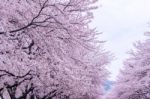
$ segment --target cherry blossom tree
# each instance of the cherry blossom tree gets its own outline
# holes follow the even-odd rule
[[[98,99],[102,94],[102,87],[101,85],[107,74],[105,67],[106,64],[109,63],[110,59],[107,52],[100,47],[104,44],[96,39],[97,33],[94,29],[90,29],[88,24],[93,17],[91,10],[97,8],[93,4],[98,0],[0,0],[0,95],[1,99]]]
[[[118,80],[115,85],[111,92],[109,93],[107,98],[105,99],[150,99],[150,41],[149,39],[144,42],[138,42],[135,44],[135,48],[137,48],[131,52],[131,57],[124,62],[124,68],[121,72],[120,77],[119,75]]]

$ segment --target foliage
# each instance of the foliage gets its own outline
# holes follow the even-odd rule
[[[95,39],[96,34],[95,30],[89,28],[88,24],[93,17],[91,10],[97,8],[91,5],[97,1],[95,0],[0,0],[0,97],[6,99],[69,99],[97,99],[102,93],[101,83],[103,82],[107,73],[105,69],[105,65],[109,62],[108,54],[102,49],[95,45],[103,45]]]

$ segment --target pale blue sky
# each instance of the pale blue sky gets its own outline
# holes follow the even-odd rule
[[[110,70],[112,74],[110,79],[113,80],[115,80],[117,75],[118,75],[119,69],[123,66],[122,63],[127,57],[128,55],[126,54],[129,50],[133,48],[132,44],[136,41],[139,40],[143,40],[146,38],[143,34],[148,31],[150,30],[148,27],[150,27],[150,25],[148,25],[148,21],[150,24],[150,0],[99,0],[99,3],[97,3],[98,6],[102,6],[99,9],[94,12],[94,19],[92,25],[97,27],[97,30],[104,33],[101,35],[101,39],[107,41],[105,45],[105,47],[106,49],[111,51],[116,57],[114,61],[109,65],[109,70]]]

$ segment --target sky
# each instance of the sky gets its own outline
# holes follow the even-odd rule
[[[119,71],[123,66],[123,62],[129,55],[126,53],[128,52],[132,49],[134,48],[133,45],[136,41],[144,41],[146,38],[146,36],[144,36],[144,33],[150,31],[150,6],[150,0],[98,0],[100,1],[96,4],[100,7],[95,11],[94,12],[94,19],[92,23],[92,26],[96,27],[98,32],[103,32],[103,33],[100,38],[101,40],[105,40],[106,41],[104,49],[111,51],[114,55],[115,57],[114,59],[108,67],[108,68],[111,73],[109,80],[116,80],[118,73],[119,75]]]

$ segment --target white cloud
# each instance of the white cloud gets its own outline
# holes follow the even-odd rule
[[[132,45],[134,41],[146,39],[145,38],[143,35],[144,32],[148,30],[148,24],[146,23],[150,22],[150,0],[101,0],[99,3],[101,2],[102,7],[100,8],[94,13],[95,17],[94,21],[92,24],[92,25],[97,27],[98,31],[103,32],[101,39],[106,40],[107,40],[106,46],[106,50],[107,49],[113,52],[116,56],[116,60],[109,66],[109,70],[111,71],[112,75],[111,79],[116,79],[116,75],[117,75],[122,65],[122,61],[128,56],[126,53],[128,51],[132,48],[134,47]]]

